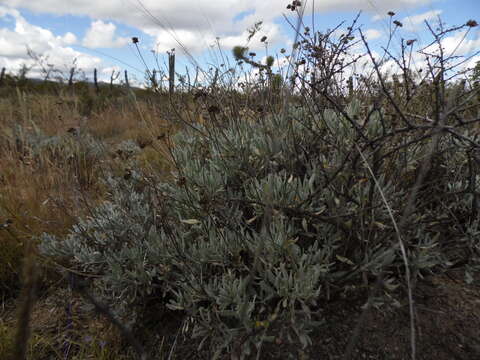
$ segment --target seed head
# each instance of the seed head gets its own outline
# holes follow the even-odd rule
[[[266,64],[268,67],[272,67],[274,63],[274,57],[272,56],[268,56],[266,60]]]
[[[476,21],[472,19],[468,21],[467,21],[465,25],[469,27],[474,27],[478,26],[478,25],[477,21]]]
[[[396,14],[392,11],[389,11],[387,14],[391,17],[392,17]]]
[[[186,179],[185,177],[181,177],[177,180],[176,184],[179,186],[185,186],[186,184]]]
[[[242,59],[245,57],[245,53],[248,49],[247,47],[237,46],[235,46],[232,50],[233,55],[237,61],[238,60]]]
[[[210,114],[215,114],[220,112],[220,108],[219,107],[215,105],[212,105],[208,107],[207,110]]]
[[[136,44],[136,43],[140,42],[139,41],[138,37],[132,37],[132,43]]]

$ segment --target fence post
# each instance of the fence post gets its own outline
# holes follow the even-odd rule
[[[97,74],[97,70],[95,67],[94,72],[94,82],[95,90],[97,94],[98,95],[100,91],[98,83]]]
[[[125,78],[125,82],[127,90],[130,90],[130,86],[129,83],[127,70],[124,71]]]
[[[174,92],[175,72],[175,49],[172,49],[171,52],[166,52],[168,53],[169,61],[169,93],[171,96]]]
[[[3,84],[3,82],[5,75],[6,69],[7,68],[3,67],[0,74],[0,86],[4,85]]]
[[[73,79],[75,71],[75,67],[73,67],[70,69],[70,73],[68,85],[70,88],[73,84]]]
[[[152,73],[151,80],[151,85],[154,92],[158,92],[157,74],[156,68],[155,70],[154,68]]]

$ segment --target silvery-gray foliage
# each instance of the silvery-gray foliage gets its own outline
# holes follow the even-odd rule
[[[88,132],[73,128],[71,132],[66,132],[65,134],[50,136],[44,133],[33,123],[32,130],[27,130],[23,125],[16,125],[10,133],[5,134],[5,140],[15,145],[17,151],[25,153],[34,158],[47,155],[61,159],[67,159],[81,156],[84,159],[98,159],[105,154],[105,146],[100,140],[96,139]]]
[[[122,157],[124,158],[128,158],[132,156],[136,155],[141,152],[141,149],[134,140],[125,140],[116,145],[113,150]]]
[[[234,121],[222,128],[202,127],[203,137],[190,128],[176,135],[174,154],[178,166],[175,182],[146,185],[138,173],[127,181],[109,178],[110,197],[87,218],[80,221],[64,240],[44,233],[41,245],[43,254],[63,259],[72,267],[92,277],[91,286],[123,319],[135,323],[147,305],[163,307],[186,314],[185,327],[219,354],[223,351],[234,351],[246,356],[262,343],[278,339],[298,343],[305,347],[310,344],[310,332],[321,323],[317,313],[324,303],[367,286],[382,271],[384,275],[383,293],[390,296],[377,299],[377,304],[388,298],[395,300],[396,290],[404,288],[403,262],[392,223],[381,196],[364,164],[350,150],[357,139],[355,131],[345,118],[330,110],[317,115],[293,108],[281,116],[269,116],[255,123]],[[433,207],[417,210],[402,235],[408,243],[408,255],[412,273],[416,278],[447,268],[462,257],[461,251],[448,251],[432,219],[446,210]],[[406,154],[400,173],[377,173],[377,180],[395,216],[399,218],[410,189],[404,186],[397,174],[409,173],[421,160],[427,146],[419,147]],[[478,267],[479,235],[478,218],[455,236],[462,248],[469,251],[468,265],[471,272]],[[455,212],[468,211],[472,199],[459,193],[449,209]],[[373,117],[365,130],[369,137],[379,136],[382,130],[378,118]],[[465,189],[464,179],[454,179],[458,174],[448,178],[449,190]],[[448,164],[453,175],[465,159],[457,154],[461,161]],[[359,104],[353,103],[346,109],[349,115],[359,111]],[[374,168],[373,157],[365,149],[369,165]]]

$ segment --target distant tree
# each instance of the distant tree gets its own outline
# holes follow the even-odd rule
[[[479,86],[480,84],[480,61],[477,61],[475,66],[473,69],[473,71],[470,79],[475,86]]]
[[[23,64],[18,71],[14,78],[15,78],[15,81],[18,86],[24,86],[26,85],[28,80],[27,77],[28,71],[29,73],[32,67],[30,67],[25,64]]]

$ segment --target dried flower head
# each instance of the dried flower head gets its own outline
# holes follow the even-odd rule
[[[210,114],[216,114],[220,112],[220,108],[219,107],[215,105],[212,105],[208,107],[207,110]]]
[[[396,20],[393,22],[396,26],[400,27],[404,26],[403,25],[400,21]]]
[[[392,17],[396,14],[392,11],[389,11],[387,14],[391,17]]]
[[[477,21],[476,21],[472,19],[468,20],[470,21],[467,21],[465,25],[469,27],[474,27],[478,26],[478,25]]]
[[[182,177],[179,178],[176,182],[177,185],[180,186],[185,186],[186,184],[186,178],[182,176]]]
[[[260,41],[263,42],[265,42],[267,40],[267,36],[263,36]]]
[[[132,37],[132,43],[136,44],[136,43],[140,42],[139,41],[138,37]]]
[[[292,10],[290,11],[295,11],[297,7],[301,7],[301,1],[297,0],[293,0],[295,1],[292,1],[292,3],[287,5],[287,9]]]
[[[416,40],[417,39],[409,39],[411,40],[407,40],[406,43],[407,46],[411,46]]]

